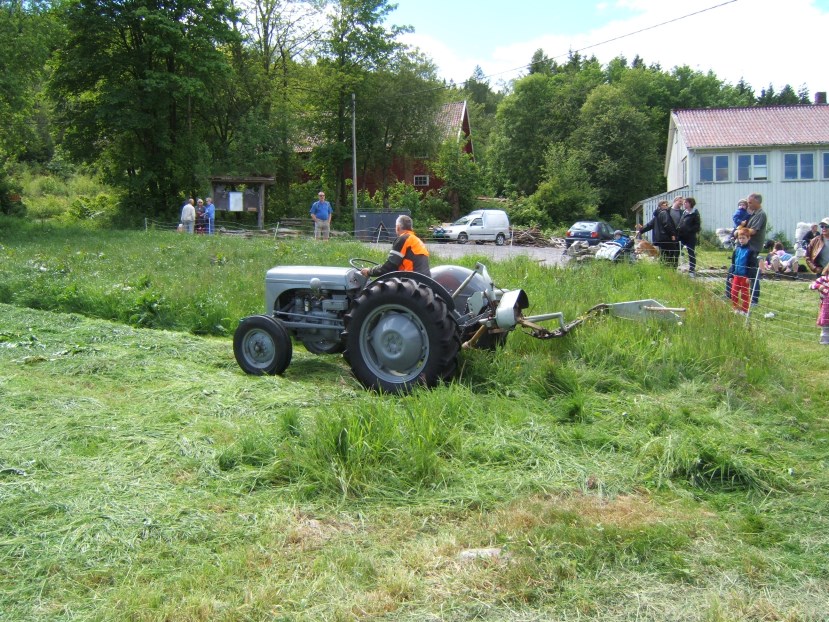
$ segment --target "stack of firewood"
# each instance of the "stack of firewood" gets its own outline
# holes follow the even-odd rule
[[[513,227],[512,244],[522,246],[547,247],[559,247],[563,246],[563,241],[558,238],[552,238],[545,236],[541,230],[535,227]]]

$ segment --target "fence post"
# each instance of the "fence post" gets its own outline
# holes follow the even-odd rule
[[[761,268],[758,266],[756,270],[751,289],[749,296],[749,309],[746,318],[745,325],[748,326],[748,323],[751,316],[753,305],[752,301],[753,301],[756,292],[759,287],[759,281],[761,274]]]

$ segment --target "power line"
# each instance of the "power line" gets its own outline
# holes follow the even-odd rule
[[[531,62],[525,65],[484,76],[487,79],[529,68],[534,65],[564,57],[574,53],[578,54],[587,50],[620,40],[674,23],[720,8],[738,1],[739,0],[729,0],[716,5],[693,12],[621,35],[599,42],[592,44],[545,59],[541,61]],[[464,85],[470,80],[467,80],[459,84]]]

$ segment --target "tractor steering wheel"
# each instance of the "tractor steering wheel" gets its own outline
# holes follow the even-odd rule
[[[348,261],[350,266],[358,270],[360,270],[380,265],[379,263],[371,260],[359,258],[350,258]]]

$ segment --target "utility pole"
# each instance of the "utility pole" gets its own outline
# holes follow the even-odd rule
[[[353,211],[354,235],[357,236],[358,217],[357,212],[357,170],[356,147],[356,95],[352,92],[352,181]]]

